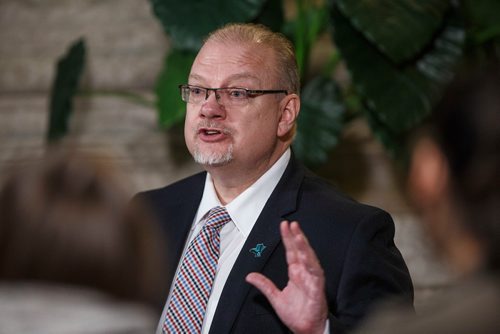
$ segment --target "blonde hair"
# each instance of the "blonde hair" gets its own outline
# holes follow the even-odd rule
[[[203,44],[213,41],[223,43],[259,44],[267,47],[274,52],[276,61],[276,70],[275,74],[281,89],[286,89],[288,93],[292,93],[299,94],[300,88],[300,81],[297,62],[293,45],[283,34],[274,32],[264,25],[247,23],[230,23],[210,33]]]

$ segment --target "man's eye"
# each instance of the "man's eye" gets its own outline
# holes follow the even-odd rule
[[[190,94],[195,95],[202,95],[203,93],[203,89],[195,87],[192,87],[190,90]]]
[[[233,90],[229,90],[229,96],[232,98],[239,99],[246,98],[247,95],[245,90],[239,89],[231,89]]]

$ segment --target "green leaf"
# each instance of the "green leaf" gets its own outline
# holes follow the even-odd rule
[[[282,29],[283,34],[293,41],[300,75],[301,79],[306,76],[307,69],[312,48],[317,41],[318,36],[325,30],[328,21],[328,9],[324,6],[319,6],[304,0],[297,0],[297,15],[292,19],[285,22]]]
[[[343,118],[345,110],[340,98],[340,91],[335,81],[329,78],[319,76],[310,81],[302,90],[301,99],[301,109],[298,120],[298,125],[296,137],[293,144],[294,151],[298,158],[310,165],[318,164],[326,161],[330,150],[338,143],[340,133],[343,126]]]
[[[461,2],[466,14],[468,22],[471,32],[474,36],[474,38],[478,44],[483,43],[491,39],[500,37],[500,1],[496,0],[465,0]]]
[[[500,1],[496,0],[463,0],[462,5],[468,17],[469,23],[475,26],[485,27],[494,26],[498,26],[500,23]]]
[[[414,58],[427,45],[441,25],[445,12],[449,9],[451,4],[450,0],[338,0],[336,5],[353,26],[394,62],[399,63]]]
[[[296,56],[299,69],[300,76],[304,78],[312,47],[316,41],[318,36],[324,29],[326,25],[328,14],[325,6],[316,6],[304,0],[297,0],[297,9],[298,13],[293,23],[293,39],[296,52]]]
[[[261,11],[258,15],[253,22],[256,23],[262,24],[268,27],[274,31],[281,31],[284,23],[284,16],[283,9],[282,0],[269,0],[264,2],[265,3]]]
[[[169,128],[183,120],[185,113],[185,104],[180,97],[178,85],[186,83],[188,78],[191,66],[196,56],[196,52],[171,49],[170,53],[166,56],[165,64],[156,84],[157,107],[159,114],[159,123],[162,128]]]
[[[58,60],[55,78],[52,86],[49,107],[49,125],[47,133],[47,138],[48,142],[54,142],[62,138],[67,133],[69,120],[73,107],[72,100],[77,90],[80,77],[84,67],[86,50],[84,39],[82,38],[73,43],[66,54]]]
[[[266,0],[241,0],[237,1],[229,0],[182,1],[176,0],[150,0],[154,13],[161,22],[165,31],[172,39],[176,48],[197,51],[208,33],[225,24],[231,22],[248,22],[253,20],[260,12]]]
[[[347,64],[354,85],[363,98],[368,108],[377,114],[377,118],[396,133],[407,131],[429,114],[443,87],[452,77],[457,63],[461,60],[463,49],[465,32],[460,22],[456,22],[456,17],[452,15],[444,22],[444,26],[425,53],[413,62],[408,62],[400,66],[395,64],[352,27],[350,23],[339,11],[334,8],[332,14],[335,42]]]

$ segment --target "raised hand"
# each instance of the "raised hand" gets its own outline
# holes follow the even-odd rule
[[[259,273],[251,273],[247,275],[246,281],[254,286],[264,294],[284,324],[295,333],[323,333],[326,325],[328,310],[325,294],[325,280],[323,270],[315,253],[299,226],[298,222],[283,221],[280,226],[280,230],[286,253],[289,280],[284,290],[279,290],[271,280]]]

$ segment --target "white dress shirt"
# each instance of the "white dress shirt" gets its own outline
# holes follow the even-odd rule
[[[216,274],[207,306],[202,329],[202,333],[208,333],[216,310],[219,299],[228,276],[248,236],[271,194],[285,171],[291,156],[289,148],[270,169],[248,188],[225,206],[232,220],[223,227],[220,233],[220,252]],[[205,221],[206,214],[214,207],[223,206],[218,199],[211,176],[207,173],[203,195],[191,229],[189,238],[184,248],[183,256],[179,262],[177,271],[189,244],[201,230]],[[172,286],[156,333],[161,334],[168,304],[172,290]]]

